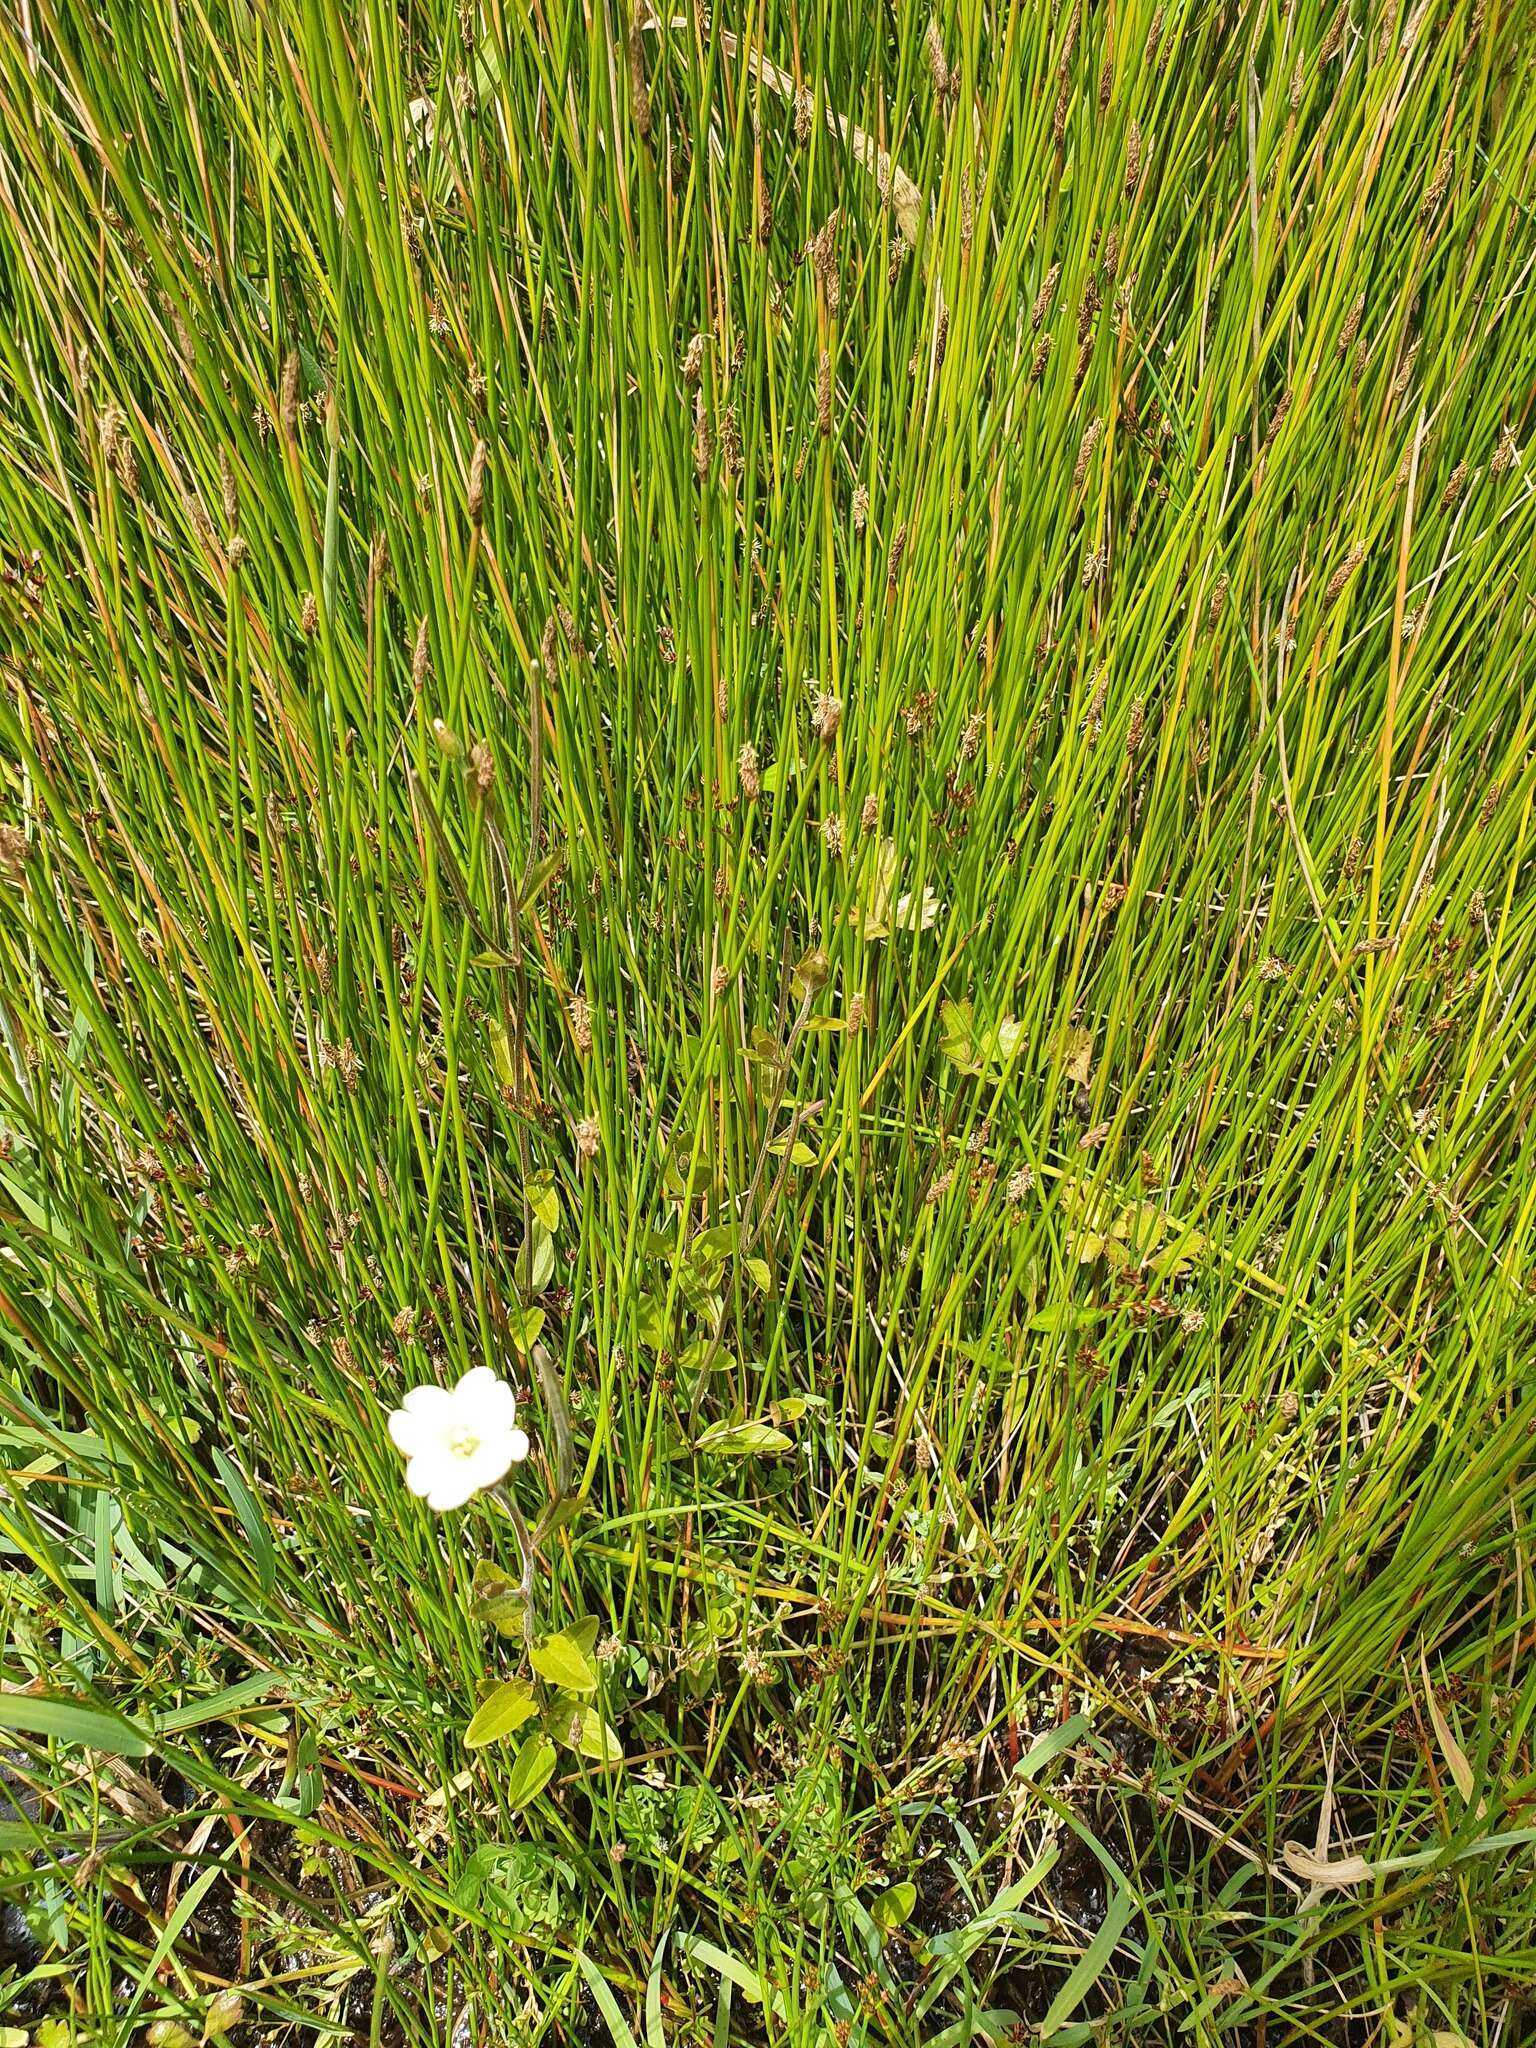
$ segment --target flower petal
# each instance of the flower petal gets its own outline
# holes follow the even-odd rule
[[[435,1384],[429,1383],[411,1388],[403,1397],[401,1405],[405,1411],[414,1415],[424,1415],[436,1412],[445,1418],[452,1403],[452,1395],[449,1390]]]
[[[470,1370],[459,1379],[453,1391],[455,1398],[467,1397],[478,1402],[490,1388],[503,1384],[489,1366],[480,1366]]]
[[[422,1414],[403,1407],[392,1412],[388,1419],[389,1434],[397,1449],[409,1459],[422,1454],[441,1442],[442,1430],[435,1416],[431,1414]]]
[[[528,1435],[520,1428],[513,1428],[510,1433],[510,1454],[512,1462],[517,1463],[524,1461],[529,1456],[530,1442]]]
[[[444,1452],[436,1448],[410,1458],[406,1470],[406,1484],[409,1491],[418,1497],[427,1496],[448,1473],[450,1468],[460,1463]]]
[[[451,1457],[434,1469],[434,1482],[426,1497],[428,1507],[437,1512],[445,1512],[463,1506],[478,1489],[472,1470],[477,1460]]]
[[[476,1388],[462,1412],[482,1436],[503,1432],[511,1428],[515,1420],[517,1404],[513,1389],[507,1382],[493,1377],[489,1385]]]
[[[504,1477],[512,1462],[512,1438],[514,1433],[510,1431],[498,1431],[484,1438],[474,1453],[461,1461],[471,1480],[471,1490],[477,1492],[494,1485]]]

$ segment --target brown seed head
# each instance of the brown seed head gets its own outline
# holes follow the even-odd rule
[[[1360,544],[1349,550],[1333,573],[1324,592],[1325,602],[1331,604],[1339,597],[1364,558],[1365,548]]]
[[[818,739],[825,745],[830,745],[836,737],[841,721],[843,708],[841,700],[828,692],[818,690],[813,700],[811,716],[812,727]]]
[[[1419,211],[1421,220],[1427,220],[1437,208],[1449,185],[1454,171],[1454,149],[1447,149],[1441,158],[1424,194]]]
[[[1125,743],[1126,757],[1134,757],[1141,744],[1145,729],[1145,701],[1139,697],[1132,702]]]
[[[1103,418],[1097,416],[1090,421],[1081,438],[1073,470],[1072,487],[1074,492],[1081,488],[1085,479],[1104,425]]]
[[[412,676],[413,688],[417,693],[421,690],[428,676],[430,667],[428,625],[427,617],[423,616],[419,624],[412,657]]]
[[[466,502],[467,515],[471,526],[477,528],[481,525],[483,516],[486,471],[488,451],[485,441],[477,438],[472,453],[469,469]]]
[[[299,358],[296,350],[290,352],[285,360],[282,373],[280,393],[280,421],[285,434],[291,439],[296,436],[299,422]]]
[[[749,740],[742,744],[738,757],[738,771],[743,795],[749,801],[755,801],[760,793],[760,769],[756,746]]]
[[[1292,402],[1292,393],[1288,388],[1276,403],[1267,426],[1263,443],[1263,451],[1267,451],[1278,435],[1290,411]]]
[[[1030,315],[1032,328],[1038,329],[1052,301],[1061,272],[1060,261],[1051,265],[1044,278],[1034,299]]]
[[[1439,510],[1446,511],[1456,504],[1466,486],[1470,472],[1470,466],[1466,460],[1462,459],[1455,466],[1442,494]]]
[[[643,142],[648,142],[652,131],[653,114],[645,67],[644,37],[638,13],[631,20],[628,38],[628,63],[631,110],[637,132]]]
[[[954,84],[943,45],[941,29],[936,18],[930,18],[925,35],[925,53],[932,82],[935,101],[941,112],[944,104],[954,88]]]
[[[694,429],[694,465],[697,478],[702,482],[707,478],[712,464],[713,440],[705,399],[701,388],[696,398]]]
[[[907,526],[903,524],[898,528],[891,545],[888,572],[888,591],[894,591],[898,578],[907,543]]]
[[[1124,188],[1127,198],[1133,198],[1139,186],[1142,167],[1142,141],[1140,129],[1136,119],[1132,117],[1128,131]]]
[[[34,850],[33,843],[23,828],[6,824],[0,826],[0,872],[13,879],[19,878],[26,864],[31,860]]]
[[[744,451],[736,408],[733,403],[726,407],[720,423],[720,444],[722,468],[728,477],[737,477],[743,472],[745,465]]]

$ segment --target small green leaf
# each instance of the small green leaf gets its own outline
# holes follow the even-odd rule
[[[638,1340],[652,1350],[660,1351],[671,1347],[671,1321],[665,1301],[658,1295],[648,1294],[641,1297],[636,1305],[635,1324]]]
[[[590,1664],[593,1660],[593,1655],[600,1632],[600,1622],[596,1616],[585,1616],[569,1626],[565,1633]]]
[[[525,1185],[530,1212],[552,1236],[558,1232],[560,1220],[560,1205],[552,1174],[533,1175]]]
[[[726,1456],[744,1456],[779,1453],[792,1448],[792,1439],[783,1431],[761,1421],[735,1424],[721,1424],[713,1426],[698,1438],[695,1447],[700,1452]]]
[[[1057,1304],[1040,1309],[1030,1318],[1026,1328],[1033,1333],[1057,1334],[1089,1325],[1102,1318],[1107,1311],[1103,1306],[1091,1304]]]
[[[740,1235],[738,1226],[731,1224],[712,1226],[698,1234],[690,1248],[691,1255],[720,1258],[730,1254],[737,1248]]]
[[[518,1252],[514,1272],[515,1282],[520,1293],[527,1296],[540,1294],[548,1285],[554,1273],[554,1243],[552,1233],[534,1216],[528,1238]]]
[[[471,1720],[465,1735],[466,1747],[477,1748],[501,1740],[535,1716],[537,1707],[532,1684],[528,1680],[514,1679],[502,1683],[483,1701]]]
[[[498,1080],[503,1088],[515,1092],[516,1078],[509,1036],[501,1019],[492,1017],[489,1021],[488,1028],[491,1045],[493,1062]]]
[[[519,907],[525,912],[533,906],[544,889],[560,870],[564,863],[565,856],[562,850],[547,856],[532,867],[523,879],[518,892]]]
[[[597,1684],[596,1671],[578,1641],[569,1633],[557,1633],[546,1637],[530,1647],[530,1660],[536,1673],[552,1685],[578,1693],[594,1691]]]
[[[876,1897],[871,1906],[871,1916],[880,1929],[889,1931],[903,1924],[910,1916],[916,1906],[917,1888],[911,1881],[901,1881],[891,1886]]]
[[[816,1151],[799,1139],[785,1136],[773,1140],[768,1147],[770,1153],[780,1157],[788,1156],[792,1166],[805,1166],[815,1164],[817,1157]]]
[[[753,1033],[749,1044],[742,1049],[742,1058],[748,1062],[778,1069],[784,1065],[784,1051],[778,1040],[764,1028],[758,1027]]]
[[[757,1257],[748,1257],[742,1263],[747,1275],[760,1293],[768,1294],[771,1284],[771,1272],[767,1261]]]
[[[503,1787],[504,1796],[514,1809],[522,1809],[532,1802],[544,1788],[553,1774],[557,1759],[555,1747],[546,1733],[536,1732],[525,1740],[519,1749]]]
[[[617,1734],[595,1709],[584,1704],[569,1694],[563,1694],[556,1699],[545,1715],[545,1727],[553,1740],[593,1761],[604,1764],[616,1764],[624,1761],[622,1744]]]
[[[475,1616],[494,1626],[500,1634],[514,1639],[523,1633],[525,1606],[520,1584],[490,1560],[482,1558],[476,1561],[472,1585]]]
[[[507,1314],[507,1330],[510,1341],[521,1355],[528,1356],[541,1334],[546,1320],[544,1311],[536,1307],[513,1306]]]

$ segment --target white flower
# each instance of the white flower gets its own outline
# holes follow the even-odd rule
[[[407,1459],[406,1483],[412,1494],[425,1498],[430,1508],[441,1513],[464,1505],[473,1495],[501,1481],[512,1464],[528,1457],[529,1436],[515,1425],[516,1403],[512,1388],[488,1367],[471,1369],[452,1389],[430,1384],[413,1387],[389,1418],[390,1437]]]

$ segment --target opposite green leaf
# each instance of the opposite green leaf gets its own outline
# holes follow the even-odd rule
[[[532,1684],[528,1680],[514,1679],[502,1683],[482,1703],[474,1715],[465,1734],[466,1747],[477,1748],[502,1739],[535,1716],[537,1708]]]
[[[535,1643],[530,1650],[530,1660],[536,1673],[552,1685],[578,1693],[594,1691],[597,1684],[597,1674],[579,1642],[569,1634],[557,1633]]]
[[[525,1740],[519,1749],[503,1788],[508,1803],[515,1809],[524,1808],[538,1796],[553,1774],[557,1759],[555,1747],[547,1735],[537,1731]]]

